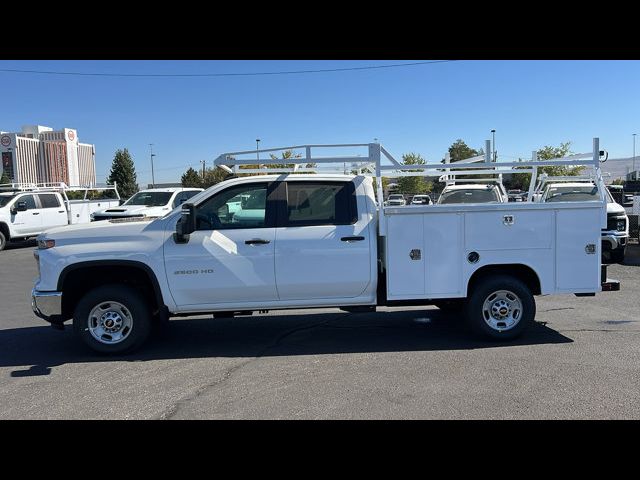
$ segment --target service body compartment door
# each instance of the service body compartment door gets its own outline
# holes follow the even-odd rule
[[[559,293],[564,292],[575,293],[600,291],[601,243],[601,228],[602,208],[568,208],[556,210],[556,288]]]
[[[465,292],[462,285],[462,262],[465,257],[463,246],[463,235],[464,215],[460,213],[432,213],[423,215],[424,221],[424,227],[426,267],[426,293],[429,298],[435,298],[464,296]]]
[[[424,215],[392,214],[388,216],[386,243],[387,263],[386,267],[387,275],[387,296],[389,300],[424,297],[425,293],[425,265],[426,261],[424,249]]]
[[[387,265],[387,294],[389,300],[405,300],[409,299],[458,297],[464,294],[462,287],[463,228],[464,215],[458,213],[442,213],[431,212],[411,214],[388,214],[386,245]]]

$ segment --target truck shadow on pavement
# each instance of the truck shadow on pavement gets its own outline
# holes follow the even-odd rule
[[[384,311],[375,313],[353,314],[338,312],[297,315],[264,315],[226,319],[192,318],[173,320],[166,326],[158,328],[140,350],[131,354],[118,356],[104,356],[93,353],[75,339],[70,325],[63,331],[57,331],[47,326],[0,330],[0,344],[4,347],[0,359],[0,367],[23,367],[11,372],[11,377],[47,376],[54,367],[67,364],[122,361],[131,362],[155,360],[230,357],[262,357],[361,353],[466,350],[571,343],[571,339],[537,321],[522,337],[513,341],[503,342],[483,341],[472,336],[454,315],[435,309],[422,309],[405,311]]]
[[[35,239],[29,239],[31,240],[21,241],[8,242],[4,250],[8,250],[25,248],[30,247],[28,248],[33,248],[37,246],[37,243]]]

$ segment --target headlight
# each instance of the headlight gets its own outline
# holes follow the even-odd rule
[[[626,221],[623,219],[617,221],[616,226],[617,231],[624,231],[626,227]]]
[[[47,239],[49,240],[38,240],[38,249],[46,249],[53,248],[55,245],[55,240]]]

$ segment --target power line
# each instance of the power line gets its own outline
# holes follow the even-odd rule
[[[257,76],[280,75],[320,73],[366,70],[389,68],[406,67],[439,63],[454,62],[460,60],[436,60],[434,61],[429,61],[371,66],[310,70],[284,71],[273,72],[223,73],[181,74],[128,74],[124,73],[86,72],[72,72],[16,69],[0,69],[0,72],[11,73],[23,73],[74,76],[92,76],[115,77],[215,77],[238,76]]]

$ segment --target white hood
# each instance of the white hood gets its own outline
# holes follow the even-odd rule
[[[171,211],[170,206],[147,207],[143,205],[123,205],[121,206],[109,208],[95,212],[95,215],[108,215],[112,217],[120,216],[124,217],[136,215],[141,215],[151,217],[160,217]]]

